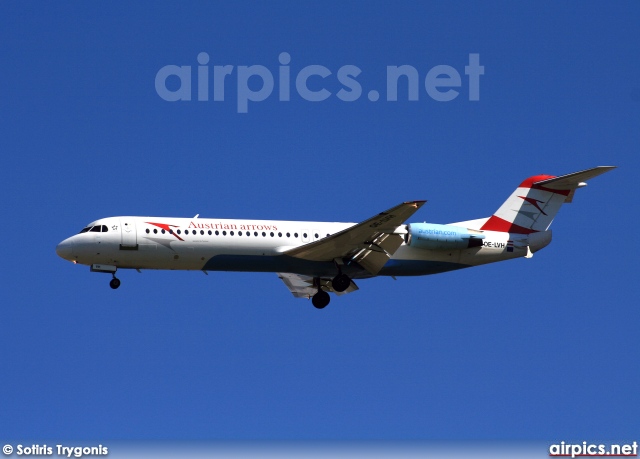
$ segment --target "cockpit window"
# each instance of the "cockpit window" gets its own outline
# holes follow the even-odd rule
[[[101,227],[102,226],[98,225],[91,228],[90,232],[99,232],[101,231]]]
[[[106,225],[102,225],[101,228],[101,232],[108,232],[108,227]]]
[[[81,234],[87,232],[92,228],[90,227],[86,227],[82,229],[78,234]]]

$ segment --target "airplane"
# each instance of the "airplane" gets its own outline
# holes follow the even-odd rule
[[[88,224],[78,233],[57,244],[56,252],[59,256],[74,263],[90,266],[90,271],[111,274],[110,288],[117,289],[122,282],[115,276],[118,269],[199,270],[206,274],[213,271],[275,272],[295,297],[311,299],[314,307],[322,309],[330,303],[330,292],[340,295],[359,290],[354,280],[383,276],[412,276],[433,274],[522,257],[530,258],[551,242],[552,234],[549,227],[562,204],[572,202],[576,189],[586,186],[585,181],[611,170],[616,166],[601,166],[561,176],[537,175],[525,179],[494,214],[486,218],[446,224],[420,223],[404,223],[427,202],[421,200],[404,202],[359,223],[217,219],[201,218],[177,218],[126,216],[104,218]]]

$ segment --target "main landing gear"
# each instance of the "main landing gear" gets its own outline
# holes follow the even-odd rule
[[[332,281],[332,286],[333,290],[339,293],[343,292],[348,289],[351,283],[351,279],[346,274],[340,273],[334,277]]]
[[[322,280],[319,278],[314,278],[314,285],[317,289],[317,293],[312,296],[312,303],[315,308],[322,309],[326,307],[330,302],[330,294],[322,288]],[[339,271],[337,275],[331,280],[331,288],[334,292],[339,293],[346,291],[351,286],[351,278],[347,275]]]
[[[326,307],[330,302],[330,294],[322,289],[322,282],[320,278],[314,278],[314,286],[317,287],[317,293],[312,296],[312,303],[314,307],[318,309],[322,309]]]
[[[330,294],[320,288],[319,288],[317,293],[312,297],[312,303],[314,307],[318,309],[322,309],[328,305],[330,301]]]
[[[112,289],[116,289],[121,285],[121,281],[117,278],[116,279],[115,274],[114,272],[113,277],[109,284]]]

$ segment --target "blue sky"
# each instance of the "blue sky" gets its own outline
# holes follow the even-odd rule
[[[638,273],[633,232],[638,226],[636,197],[640,135],[640,6],[637,2],[597,3],[399,3],[369,2],[97,3],[14,3],[0,5],[0,50],[1,180],[5,233],[0,345],[0,433],[8,440],[218,440],[504,440],[635,439],[640,405]],[[620,168],[592,181],[555,219],[553,243],[534,257],[429,277],[363,280],[357,293],[334,299],[328,308],[318,312],[307,301],[294,298],[273,273],[121,272],[122,288],[112,292],[105,277],[56,257],[55,245],[98,217],[126,215],[338,221],[360,221],[406,200],[429,199],[413,220],[445,223],[489,216],[524,178],[538,174],[560,175],[600,165],[616,165]],[[280,102],[275,91],[266,101],[250,103],[248,113],[237,113],[237,66],[263,65],[277,77],[281,52],[290,53],[292,76],[308,65],[323,65],[333,72],[327,79],[309,79],[309,86],[328,89],[333,95],[323,102],[307,102],[292,89],[291,101]],[[209,66],[234,65],[224,100],[165,102],[155,90],[155,75],[165,65],[195,66],[200,52],[210,55]],[[430,99],[422,82],[435,65],[450,65],[463,76],[458,97],[448,103]],[[420,75],[419,101],[408,101],[402,85],[397,103],[384,100],[386,66],[412,65]],[[358,66],[364,95],[352,103],[338,100],[336,72],[344,65]],[[470,101],[464,68],[473,52],[481,56],[480,101]],[[365,97],[371,88],[384,94],[376,103]]]

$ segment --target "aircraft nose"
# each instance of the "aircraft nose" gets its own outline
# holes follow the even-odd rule
[[[56,248],[56,253],[62,258],[66,260],[72,261],[73,257],[73,242],[67,239],[58,244]]]

